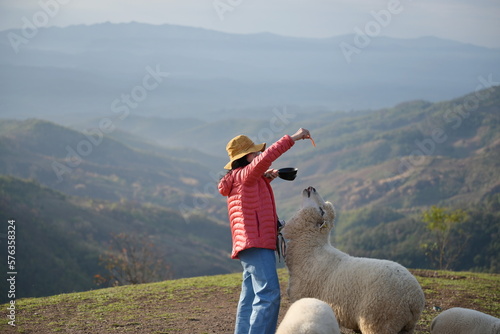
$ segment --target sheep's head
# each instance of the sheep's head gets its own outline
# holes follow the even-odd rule
[[[319,194],[314,187],[309,187],[304,189],[302,195],[303,195],[302,210],[304,210],[308,208],[312,208],[312,216],[314,216],[318,224],[321,221],[320,227],[328,226],[328,230],[331,230],[335,216],[335,212],[332,203],[325,201]]]
[[[308,187],[302,191],[303,200],[301,210],[288,222],[287,222],[283,231],[285,238],[292,239],[301,235],[307,231],[328,235],[332,228],[335,216],[335,212],[332,203],[324,201],[314,187]]]

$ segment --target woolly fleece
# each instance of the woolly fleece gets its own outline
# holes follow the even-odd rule
[[[500,334],[500,319],[475,310],[457,307],[446,310],[433,319],[431,326],[431,334]]]
[[[305,297],[317,298],[330,304],[341,327],[357,330],[361,330],[363,334],[382,334],[413,333],[417,322],[425,305],[425,298],[421,287],[416,279],[406,268],[392,261],[353,257],[340,251],[331,245],[329,236],[335,216],[334,206],[329,202],[325,202],[313,187],[303,190],[303,207],[285,226],[282,231],[287,243],[286,263],[289,273],[288,293],[292,302]]]
[[[295,302],[291,305],[277,330],[276,334],[340,334],[340,330],[332,308],[326,303],[314,298],[304,298]]]

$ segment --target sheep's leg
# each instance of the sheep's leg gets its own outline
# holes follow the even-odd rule
[[[417,324],[418,318],[413,322],[409,323],[405,326],[401,332],[401,334],[411,334],[415,333],[415,329],[417,326]]]
[[[398,334],[414,334],[416,325],[415,323],[411,324],[407,324]]]
[[[383,334],[381,333],[376,331],[376,329],[372,324],[372,322],[368,321],[364,318],[362,318],[358,320],[359,322],[359,328],[362,334]]]
[[[296,288],[301,284],[299,282],[291,281],[290,279],[289,284],[287,289],[287,293],[291,303],[292,303],[303,297],[305,296],[300,296],[299,291],[300,293],[300,289]]]
[[[366,321],[361,320],[359,325],[362,334],[404,334],[408,333],[409,334],[409,332],[404,331],[400,331],[401,327],[396,328],[396,326],[389,324],[379,324],[369,323]]]
[[[377,333],[377,332],[372,330],[372,329],[365,326],[360,325],[360,333],[365,334],[383,334],[381,333]]]

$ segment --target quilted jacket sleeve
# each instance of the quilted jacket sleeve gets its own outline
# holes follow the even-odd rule
[[[251,183],[255,183],[270,167],[272,163],[293,146],[295,142],[289,135],[285,135],[280,139],[269,147],[261,154],[254,159],[250,165],[245,168],[241,175],[242,182],[246,184]]]
[[[229,195],[231,191],[233,183],[233,179],[232,174],[233,173],[229,172],[219,181],[218,188],[220,194],[225,197]]]

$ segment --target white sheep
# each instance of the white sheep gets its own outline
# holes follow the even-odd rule
[[[330,304],[335,314],[340,326],[362,332],[364,334],[380,334],[413,333],[417,322],[425,305],[425,298],[421,287],[416,279],[406,268],[392,261],[354,257],[340,251],[331,245],[329,235],[336,215],[332,203],[324,201],[314,188],[310,187],[303,191],[303,207],[285,226],[282,231],[284,237],[287,241],[287,245],[285,261],[289,272],[288,294],[292,302],[305,297],[317,298]]]
[[[500,334],[500,319],[481,312],[469,309],[456,307],[444,311],[434,318],[431,324],[431,334]]]
[[[340,330],[332,308],[326,303],[314,298],[302,298],[293,303],[288,310],[278,328],[276,334],[340,334]]]

